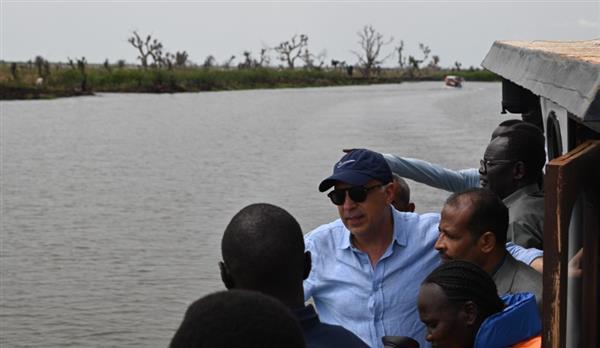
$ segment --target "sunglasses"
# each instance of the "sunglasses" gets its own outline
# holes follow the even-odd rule
[[[346,195],[346,191],[353,202],[360,203],[365,201],[370,191],[376,188],[384,186],[386,184],[379,184],[368,187],[362,186],[353,186],[348,188],[342,189],[334,189],[326,195],[329,197],[333,204],[338,205],[343,205],[345,201]]]
[[[515,160],[491,160],[481,159],[480,162],[480,172],[485,173],[487,173],[488,169],[489,166],[493,166],[501,164],[508,164],[518,162]]]

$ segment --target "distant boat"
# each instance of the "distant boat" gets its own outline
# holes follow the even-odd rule
[[[453,75],[447,75],[444,79],[444,81],[445,85],[451,87],[455,87],[459,88],[462,87],[462,82],[463,84],[464,80],[462,77]]]

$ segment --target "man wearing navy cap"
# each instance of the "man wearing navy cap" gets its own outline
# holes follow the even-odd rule
[[[338,209],[340,219],[315,229],[305,237],[306,249],[311,252],[313,265],[309,278],[304,283],[305,301],[312,297],[323,322],[340,325],[355,333],[372,347],[383,347],[381,337],[386,336],[409,336],[419,341],[422,347],[430,346],[425,342],[425,328],[419,319],[416,302],[421,281],[441,262],[433,246],[438,236],[439,214],[426,214],[402,213],[392,208],[391,204],[394,199],[394,187],[391,169],[381,154],[365,149],[354,149],[333,166],[333,174],[321,182],[318,189],[323,192],[333,187],[328,196]]]

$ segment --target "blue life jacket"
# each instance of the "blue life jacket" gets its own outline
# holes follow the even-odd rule
[[[504,348],[509,347],[540,334],[541,330],[541,322],[534,295],[526,292],[527,293],[506,294],[500,297],[506,305],[504,310],[489,317],[482,323],[475,338],[474,348]]]

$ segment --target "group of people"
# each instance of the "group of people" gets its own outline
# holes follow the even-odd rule
[[[282,208],[264,203],[247,206],[235,215],[226,228],[222,240],[221,277],[228,291],[208,295],[191,305],[171,342],[172,348],[193,347],[426,347],[431,344],[438,347],[540,347],[542,283],[541,274],[529,265],[540,267],[543,245],[543,195],[540,187],[545,156],[543,133],[533,125],[517,120],[501,123],[494,132],[478,169],[451,171],[423,161],[361,149],[351,149],[334,165],[332,174],[321,182],[319,187],[337,208],[340,218],[303,235],[299,223]],[[445,202],[440,213],[415,214],[408,186],[402,177],[454,192]]]

